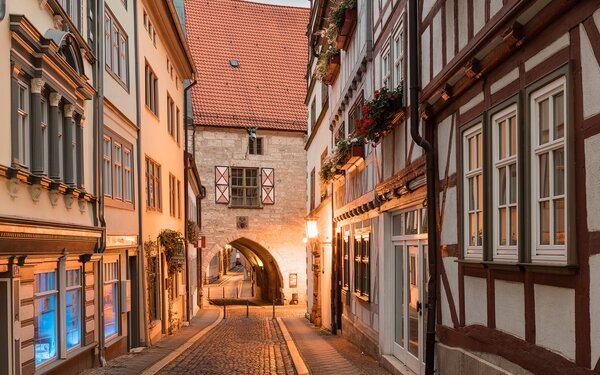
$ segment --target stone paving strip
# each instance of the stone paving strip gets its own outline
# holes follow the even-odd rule
[[[364,374],[371,375],[390,374],[386,370],[379,366],[378,362],[374,359],[364,354],[355,346],[345,339],[331,334],[314,327],[305,318],[282,318],[282,320],[293,339],[301,355],[309,370],[310,374],[317,375],[335,375],[342,374],[347,375]]]
[[[159,341],[156,345],[146,348],[138,352],[131,352],[109,361],[105,367],[96,368],[88,370],[82,373],[84,375],[132,375],[141,374],[156,364],[162,361],[183,345],[191,341],[196,341],[199,339],[198,335],[214,323],[217,323],[222,315],[222,311],[218,309],[202,309],[192,320],[189,326],[183,327],[172,336],[168,336]]]

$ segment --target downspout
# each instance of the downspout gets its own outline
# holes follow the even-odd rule
[[[427,325],[425,355],[425,374],[433,375],[435,370],[435,336],[437,289],[437,223],[435,179],[435,156],[433,146],[419,134],[419,73],[418,54],[419,50],[418,41],[418,25],[419,21],[417,13],[418,0],[411,0],[409,7],[409,19],[408,24],[409,30],[410,98],[410,114],[411,136],[415,143],[424,149],[426,157],[427,203],[428,225],[428,262],[429,268],[427,312]]]
[[[139,289],[141,297],[138,295],[138,305],[140,308],[140,320],[137,329],[141,331],[139,336],[145,346],[148,342],[148,332],[145,326],[146,318],[146,282],[145,257],[142,224],[143,220],[142,207],[142,165],[141,138],[141,125],[140,90],[139,77],[140,73],[139,64],[139,51],[137,47],[139,41],[137,11],[137,1],[133,1],[134,25],[134,44],[136,47],[134,53],[135,78],[136,96],[136,115],[137,137],[136,142],[137,154],[136,156],[138,169],[137,174],[137,197],[138,203],[137,207],[138,215],[138,245],[139,253],[138,260],[138,265],[140,272],[138,272],[139,282]]]
[[[98,201],[99,220],[100,224],[103,229],[98,249],[98,253],[103,253],[106,248],[106,225],[104,212],[103,169],[102,171],[103,155],[100,151],[100,145],[103,144],[104,129],[103,122],[103,113],[104,99],[103,86],[105,57],[104,54],[104,22],[99,21],[104,14],[104,1],[97,1],[96,18],[96,58],[95,75],[97,87],[96,93],[97,97],[96,116],[94,124],[97,132],[97,142],[94,142],[96,155],[95,156],[96,190]],[[104,310],[102,305],[103,297],[103,285],[104,281],[103,272],[103,257],[99,257],[97,278],[98,282],[98,294],[97,301],[99,301],[98,307],[99,355],[99,362],[102,367],[106,366],[104,335]]]
[[[190,281],[189,265],[188,261],[189,257],[188,250],[188,207],[189,203],[188,190],[188,172],[190,168],[188,165],[188,154],[187,109],[187,99],[189,90],[197,84],[196,79],[184,88],[184,112],[184,155],[184,216],[185,220],[184,227],[184,237],[186,264],[185,272],[186,282],[186,301],[188,322],[190,320],[193,313],[193,309],[190,303]]]

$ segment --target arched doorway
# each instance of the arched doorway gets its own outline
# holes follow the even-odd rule
[[[245,266],[251,275],[253,294],[254,298],[259,302],[272,303],[274,298],[276,304],[283,304],[286,298],[289,300],[292,296],[285,296],[282,272],[280,265],[273,254],[267,248],[253,240],[243,237],[229,241],[226,245],[206,252],[206,262],[203,262],[203,269],[206,275],[215,275],[214,267],[219,267],[219,274],[227,273],[232,267],[229,261],[231,249],[237,250],[246,259]]]

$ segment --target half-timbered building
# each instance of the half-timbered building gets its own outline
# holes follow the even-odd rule
[[[600,11],[597,1],[481,1],[445,0],[421,2],[419,6],[420,28],[420,107],[425,126],[435,132],[437,168],[436,187],[440,260],[439,266],[438,367],[442,373],[589,373],[600,370],[600,293],[598,244],[600,225],[597,219],[600,163],[596,149],[600,141],[600,101],[597,90],[600,79]]]

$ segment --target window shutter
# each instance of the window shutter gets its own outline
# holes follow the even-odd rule
[[[274,199],[275,195],[274,188],[274,168],[262,168],[261,172],[262,194],[262,205],[270,205],[274,204]]]
[[[229,192],[229,167],[223,166],[215,166],[215,203],[220,204],[229,204],[230,199]]]

